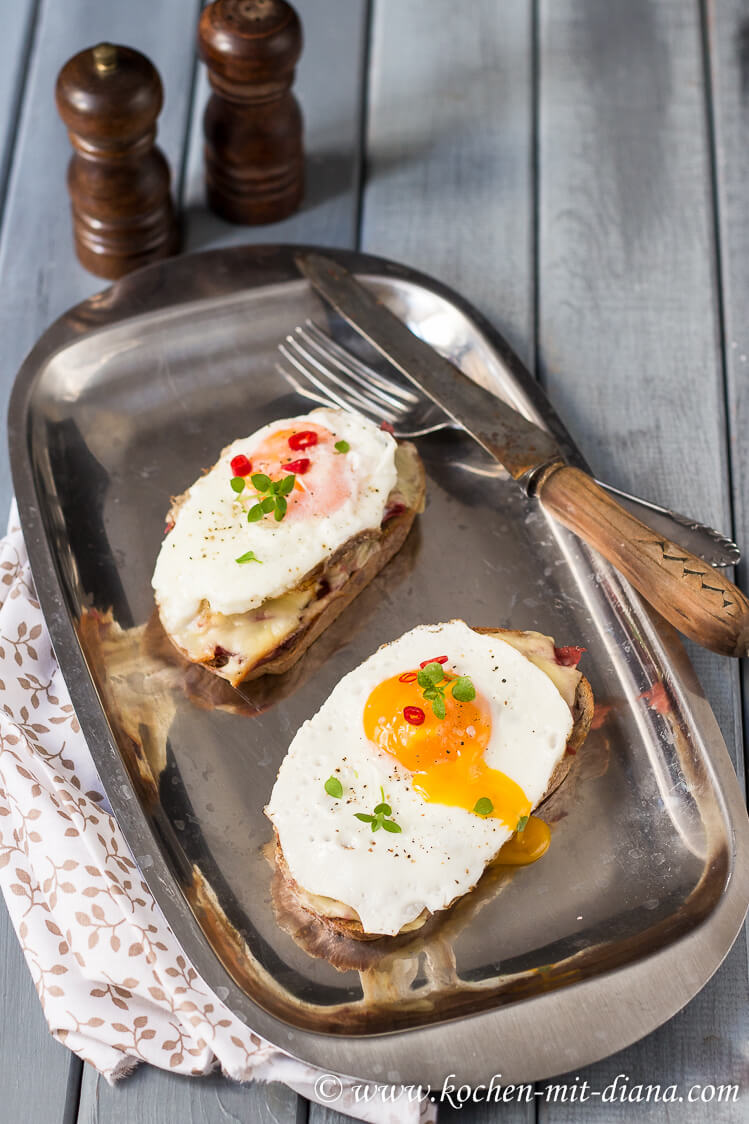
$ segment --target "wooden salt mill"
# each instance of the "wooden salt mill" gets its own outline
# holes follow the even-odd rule
[[[103,43],[74,55],[62,68],[56,83],[56,103],[75,151],[68,168],[68,188],[71,198],[76,254],[85,268],[100,276],[113,280],[143,265],[174,253],[178,247],[178,234],[170,192],[170,171],[162,151],[154,145],[157,118],[164,100],[160,77],[150,60],[132,48]]]
[[[282,220],[299,206],[303,193],[304,165],[301,110],[291,90],[295,66],[302,50],[302,30],[296,11],[284,0],[216,0],[203,10],[199,24],[198,48],[207,67],[213,92],[204,115],[206,193],[209,207],[228,221],[244,224],[261,224]]]

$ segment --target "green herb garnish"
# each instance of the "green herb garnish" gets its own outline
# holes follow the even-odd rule
[[[460,702],[468,702],[475,699],[476,693],[475,688],[469,676],[460,676],[454,682],[452,686],[452,694],[455,699]]]
[[[525,815],[520,818],[517,825],[516,830],[519,834],[523,832],[529,820],[529,816]]]
[[[243,477],[239,476],[231,477],[230,484],[233,491],[238,494],[244,490],[245,486],[245,481]]]
[[[256,522],[260,520],[267,514],[274,512],[274,519],[279,522],[284,518],[287,510],[287,502],[286,497],[292,490],[296,478],[295,474],[289,474],[275,482],[265,474],[258,473],[251,476],[251,482],[257,493],[259,501],[250,508],[247,518],[249,522]]]
[[[331,775],[326,781],[324,785],[324,789],[328,795],[338,800],[343,794],[343,787],[341,781],[335,776]]]
[[[476,803],[473,810],[475,814],[485,817],[490,815],[493,812],[494,808],[493,802],[487,797],[481,797]]]
[[[262,560],[256,557],[253,551],[249,550],[235,559],[235,562],[239,564],[243,564],[251,562],[262,564]]]
[[[336,442],[334,446],[336,453],[343,454],[347,453],[350,449],[350,445],[346,440],[341,440]]]
[[[391,818],[386,818],[392,816],[392,810],[390,805],[385,802],[384,788],[380,787],[382,802],[375,806],[373,814],[355,813],[355,817],[363,822],[371,824],[371,830],[374,832],[382,828],[391,833],[400,833],[403,829]]]
[[[442,666],[439,662],[433,661],[417,672],[417,682],[423,691],[424,699],[432,703],[433,712],[437,718],[444,719],[446,714],[445,701],[445,691],[449,682],[446,678]],[[452,681],[451,692],[456,701],[461,702],[472,701],[477,693],[469,676],[461,676]]]

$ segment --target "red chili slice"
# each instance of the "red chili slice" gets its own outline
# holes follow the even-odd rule
[[[303,475],[307,473],[311,466],[311,462],[309,458],[299,458],[297,460],[287,463],[282,466],[285,471],[299,475]]]
[[[421,669],[425,668],[428,664],[433,663],[445,664],[448,660],[448,656],[444,655],[444,656],[435,657],[426,660],[420,663],[420,667]]]
[[[294,434],[289,438],[288,443],[289,447],[296,452],[316,445],[319,440],[318,434],[313,431],[301,431]]]
[[[244,455],[240,454],[231,459],[230,463],[233,476],[244,477],[250,474],[252,470],[252,462]]]
[[[399,681],[405,683],[409,683],[417,681],[417,672],[409,671],[399,676]]]
[[[384,431],[394,436],[394,428],[392,424],[386,421],[382,421],[379,426],[380,430]]]
[[[417,726],[421,725],[425,719],[425,713],[420,707],[412,706],[408,706],[404,708],[403,713],[404,717],[408,723]]]
[[[562,647],[555,647],[554,652],[556,661],[560,666],[576,667],[578,664],[583,653],[587,651],[585,647],[567,646]]]

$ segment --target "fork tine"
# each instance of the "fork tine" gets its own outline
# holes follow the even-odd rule
[[[389,405],[375,399],[363,390],[353,386],[346,380],[341,378],[304,346],[296,336],[289,334],[286,338],[286,350],[283,352],[288,360],[309,379],[331,396],[345,397],[351,404],[353,409],[372,414],[380,420],[384,419],[392,423],[397,421],[402,412],[402,408]]]
[[[391,384],[388,380],[333,340],[310,319],[305,326],[297,326],[277,348],[285,363],[276,363],[276,368],[297,392],[304,397],[327,406],[337,406],[353,413],[363,414],[378,423],[389,422],[399,438],[412,439],[437,432],[453,425],[440,408],[396,383]]]
[[[306,354],[318,356],[320,361],[330,376],[335,379],[334,371],[330,367],[335,368],[345,376],[345,384],[352,393],[356,393],[356,387],[360,388],[370,401],[374,400],[400,414],[404,413],[408,407],[400,399],[380,389],[365,378],[361,377],[352,366],[344,364],[328,347],[318,343],[303,327],[296,327],[295,336],[302,340],[307,350]]]
[[[384,420],[393,421],[396,417],[390,411],[386,411],[380,404],[375,404],[354,393],[338,380],[325,381],[331,373],[318,365],[311,369],[311,363],[307,358],[284,344],[279,344],[279,351],[293,368],[309,383],[320,391],[322,395],[302,389],[304,396],[322,402],[326,405],[337,405],[350,412],[361,413],[377,422]],[[295,386],[299,386],[297,378],[281,367],[281,371]]]
[[[342,361],[327,344],[334,341],[318,342],[316,338],[308,333],[305,328],[297,327],[294,334],[303,341],[309,353],[318,356],[328,373],[334,378],[333,368],[344,375],[344,382],[354,393],[357,386],[370,400],[374,400],[401,415],[405,414],[409,405],[398,397],[380,389],[375,382],[358,372],[352,363]],[[349,361],[354,356],[348,356]]]
[[[298,358],[289,351],[284,344],[279,344],[278,349],[281,354],[293,368],[301,374],[308,385],[318,388],[318,392],[305,388],[304,382],[300,383],[294,374],[290,372],[281,364],[277,365],[282,374],[306,397],[319,402],[327,406],[336,405],[350,412],[354,410],[352,403],[345,398],[335,393],[305,367]]]
[[[305,378],[304,382],[298,378],[296,373],[281,363],[276,361],[275,368],[293,388],[299,395],[325,406],[329,406],[335,404],[327,393],[315,388],[313,384]],[[279,350],[289,362],[282,345],[279,345]]]
[[[341,370],[371,391],[375,389],[382,391],[389,400],[393,398],[401,400],[404,408],[416,405],[422,400],[418,394],[382,376],[377,371],[341,346],[308,317],[304,327],[298,326],[295,331],[310,344],[314,343],[318,351],[333,362]]]

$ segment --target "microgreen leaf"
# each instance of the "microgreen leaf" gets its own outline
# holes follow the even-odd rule
[[[236,476],[230,479],[230,485],[232,489],[236,494],[240,493],[244,490],[245,486],[245,482],[244,477]]]
[[[494,809],[493,802],[487,797],[481,797],[476,803],[473,810],[475,814],[486,817],[492,813]]]
[[[243,564],[251,562],[262,564],[262,561],[255,556],[254,552],[250,550],[241,555],[235,559],[235,562],[239,564]]]
[[[394,820],[386,818],[392,815],[392,810],[390,805],[386,802],[385,797],[384,789],[381,785],[380,791],[382,800],[374,809],[374,814],[356,813],[354,817],[365,823],[369,823],[373,832],[383,828],[387,831],[393,833],[399,833],[402,829]]]
[[[442,665],[437,662],[434,662],[427,664],[423,671],[429,683],[435,685],[441,683],[444,677],[444,671]]]
[[[517,832],[522,833],[527,825],[529,818],[528,814],[520,818],[517,825],[516,830]]]
[[[278,480],[274,481],[264,473],[255,473],[250,478],[251,482],[257,493],[257,502],[250,510],[248,517],[249,522],[256,522],[272,512],[276,521],[280,522],[285,516],[288,506],[286,497],[294,487],[296,476],[292,473]]]
[[[452,685],[452,694],[455,699],[460,702],[469,702],[476,698],[476,690],[469,676],[461,676],[456,679]]]
[[[327,794],[335,799],[339,799],[343,794],[343,787],[341,781],[335,776],[332,775],[325,781],[324,788]]]
[[[417,673],[417,682],[420,687],[424,689],[428,689],[432,686],[432,682],[427,674],[425,669],[420,669]]]
[[[438,719],[443,720],[446,715],[446,710],[444,698],[441,694],[433,699],[432,706],[433,712]]]
[[[336,453],[343,454],[347,453],[350,449],[350,445],[346,440],[341,440],[336,442],[334,446]]]

